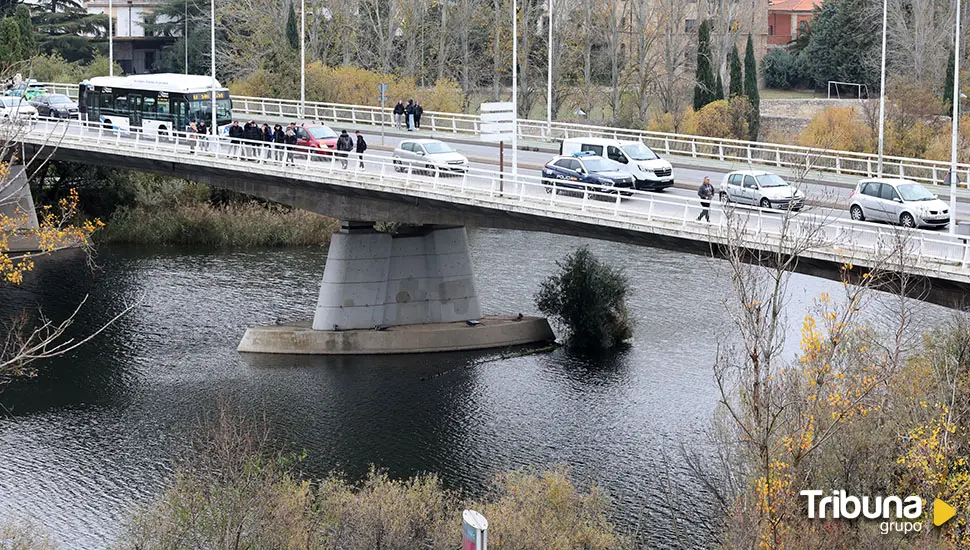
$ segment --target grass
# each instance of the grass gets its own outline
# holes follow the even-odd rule
[[[813,90],[783,90],[767,88],[760,90],[760,98],[764,100],[781,99],[825,99],[827,94],[819,93]]]

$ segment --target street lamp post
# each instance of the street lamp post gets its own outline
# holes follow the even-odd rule
[[[303,119],[305,110],[305,0],[301,0],[301,18],[300,57],[301,79],[300,106],[300,115]]]
[[[879,115],[878,152],[877,177],[882,177],[883,169],[884,129],[885,101],[886,54],[887,28],[888,0],[883,0],[883,18],[881,68],[880,102]]]
[[[113,76],[113,10],[112,1],[108,0],[109,30],[109,76]]]
[[[184,66],[185,74],[189,74],[188,67],[188,53],[189,49],[188,40],[188,6],[189,0],[185,0],[184,22],[184,26],[183,39],[185,43],[185,57]]]
[[[959,89],[960,59],[960,34],[961,0],[956,0],[955,36],[954,55],[954,73],[953,90],[951,152],[950,187],[950,212],[949,231],[952,235],[956,233],[956,194],[958,177],[957,172],[957,155],[960,93]]]
[[[551,138],[552,104],[552,88],[553,46],[553,7],[552,0],[548,0],[548,11],[549,15],[548,24],[548,57],[547,80],[547,136]]]
[[[210,60],[211,64],[210,69],[211,73],[211,130],[214,138],[214,142],[218,143],[219,129],[217,124],[216,105],[216,70],[215,25],[215,0],[210,0]]]
[[[517,108],[517,65],[518,61],[517,46],[518,37],[517,34],[517,1],[513,0],[512,5],[512,36],[513,40],[512,49],[512,93],[513,115],[512,148],[512,171],[513,181],[517,181],[517,136],[518,132],[517,121],[518,117]]]

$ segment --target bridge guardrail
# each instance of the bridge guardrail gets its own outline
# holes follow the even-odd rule
[[[348,153],[348,169],[338,168],[341,153],[296,146],[275,146],[266,142],[174,132],[167,140],[137,132],[127,134],[104,128],[103,124],[60,119],[40,119],[22,140],[55,146],[75,145],[87,149],[178,162],[190,162],[249,173],[254,172],[363,189],[395,193],[599,225],[607,225],[655,233],[674,231],[686,238],[725,243],[730,229],[747,246],[771,250],[793,234],[811,235],[819,241],[809,251],[830,258],[863,259],[893,248],[901,236],[905,237],[907,261],[924,270],[946,269],[965,275],[970,257],[970,246],[958,236],[921,230],[910,230],[803,212],[791,215],[792,224],[786,229],[784,219],[790,213],[752,208],[730,207],[712,210],[712,225],[694,221],[703,206],[698,198],[629,190],[627,197],[608,187],[588,185],[580,189],[566,189],[558,181],[520,172],[517,177],[493,170],[470,167],[459,173],[447,173],[442,169],[405,163],[386,154],[364,154],[364,161],[371,169],[359,169],[357,153]],[[741,231],[728,227],[728,216],[741,216]]]
[[[744,163],[767,167],[817,171],[856,177],[876,177],[879,156],[874,154],[748,141],[561,122],[553,122],[519,119],[518,128],[520,139],[553,142],[572,137],[601,137],[642,141],[654,149],[666,155]],[[392,108],[307,101],[303,105],[297,100],[241,96],[233,96],[234,109],[246,115],[300,119],[308,118],[327,122],[370,125],[393,124]],[[948,162],[883,155],[883,176],[904,178],[934,184],[943,184],[950,167]],[[479,135],[479,115],[426,111],[422,116],[422,128],[438,132],[448,132],[460,135]],[[42,84],[77,98],[77,85],[58,83]],[[964,185],[970,189],[970,164],[960,163],[957,168]]]

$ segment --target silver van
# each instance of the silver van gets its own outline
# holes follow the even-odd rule
[[[584,138],[571,138],[563,140],[560,147],[560,155],[569,155],[585,151],[614,161],[620,164],[620,169],[631,174],[635,180],[635,186],[637,190],[647,190],[660,191],[675,184],[671,164],[661,158],[651,149],[639,141],[620,140],[605,138],[582,137]]]

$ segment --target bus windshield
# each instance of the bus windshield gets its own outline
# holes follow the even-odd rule
[[[211,121],[211,100],[191,100],[189,104],[190,119]],[[216,99],[216,115],[217,123],[221,125],[231,122],[232,115],[231,112],[231,99]]]

